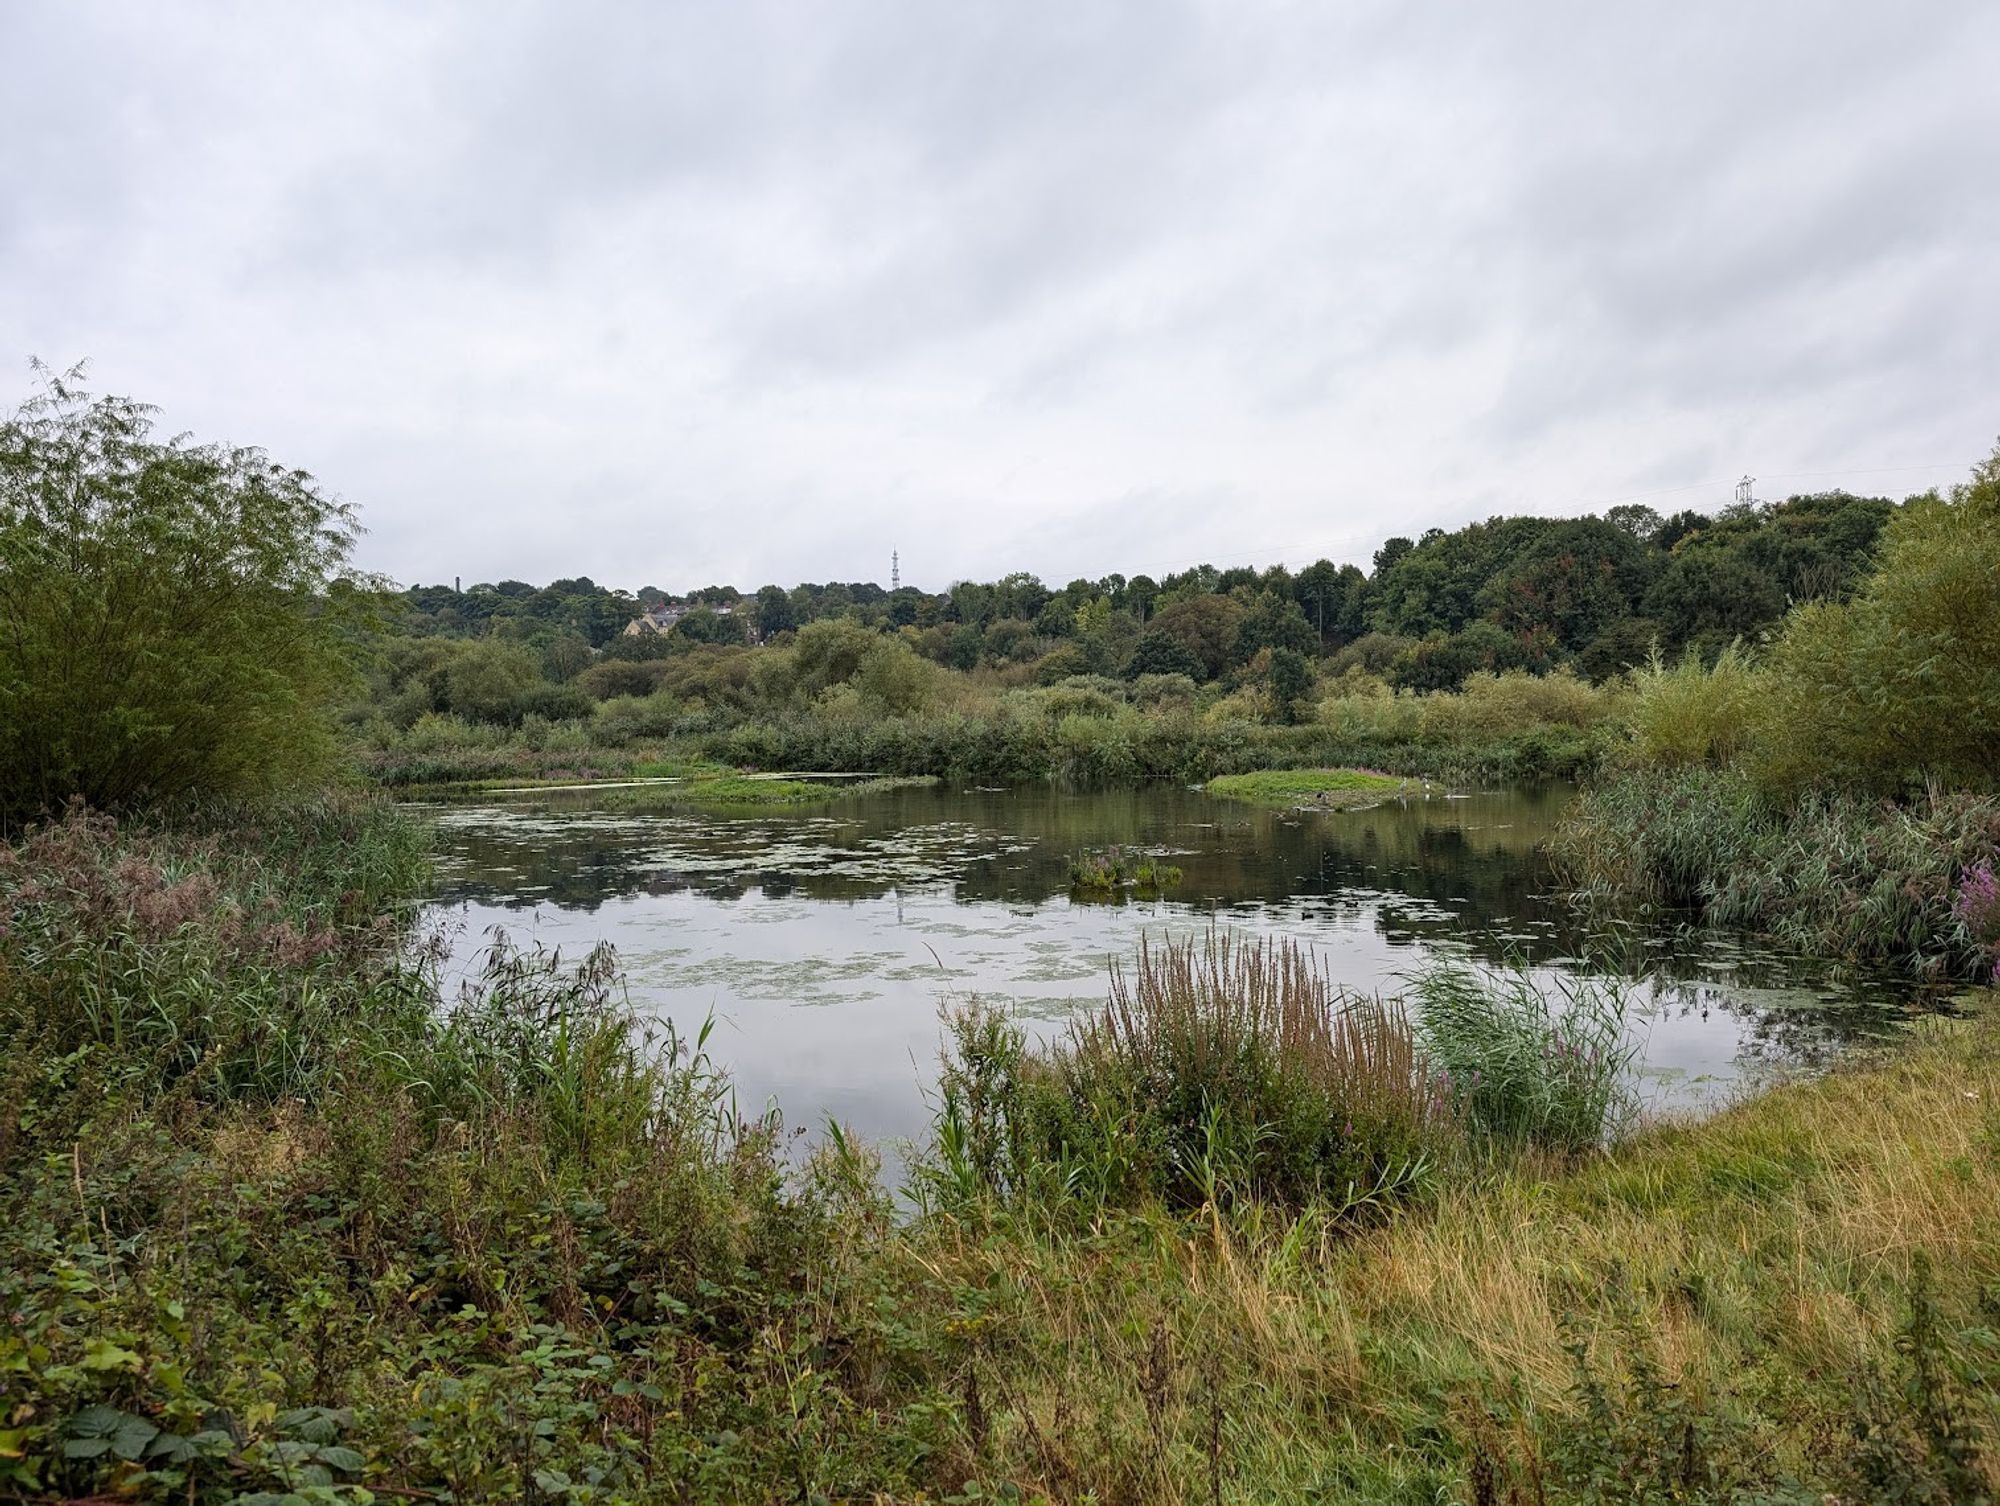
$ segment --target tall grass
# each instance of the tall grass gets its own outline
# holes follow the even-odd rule
[[[2000,1037],[1992,1016],[1920,1035],[1896,1058],[1790,1085],[1698,1126],[1660,1125],[1554,1171],[1545,1159],[1501,1157],[1424,1208],[1357,1232],[1310,1216],[1236,1217],[1220,1239],[1189,1240],[1182,1220],[1142,1214],[1067,1233],[942,1223],[907,1256],[915,1280],[957,1284],[956,1322],[976,1336],[960,1362],[985,1401],[984,1470],[1033,1496],[1206,1506],[1218,1471],[1224,1500],[1438,1502],[1948,1501],[1990,1499],[2000,1482],[2000,1388],[1991,1335],[2000,1163],[1986,1151],[2000,1070]]]
[[[1739,770],[1689,769],[1621,773],[1586,790],[1564,815],[1551,846],[1559,867],[1585,902],[1604,907],[1663,904],[1692,907],[1715,923],[1753,928],[1802,953],[1855,960],[1886,959],[1921,977],[1977,978],[1991,970],[1987,944],[1955,902],[1966,875],[2000,852],[2000,800],[1985,795],[1932,791],[1900,805],[1835,793],[1806,797],[1787,807],[1764,795]]]
[[[1451,960],[1438,960],[1411,978],[1421,1038],[1471,1125],[1491,1135],[1571,1152],[1603,1145],[1631,1117],[1630,1070],[1640,1048],[1626,1036],[1628,1009],[1625,988],[1614,980],[1556,976],[1545,982],[1522,969],[1494,975]]]
[[[1308,952],[1288,940],[1251,941],[1213,930],[1197,937],[1144,945],[1132,969],[1115,967],[1105,1008],[1077,1019],[1053,1047],[1036,1052],[989,1010],[964,1010],[953,1020],[956,1049],[941,1082],[941,1187],[955,1194],[986,1193],[1017,1201],[1069,1200],[1085,1210],[1153,1203],[1217,1210],[1261,1198],[1296,1206],[1312,1203],[1345,1218],[1427,1191],[1457,1135],[1454,1113],[1395,1005],[1342,994]]]

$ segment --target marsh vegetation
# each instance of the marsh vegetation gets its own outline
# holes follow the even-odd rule
[[[490,944],[469,975],[411,924],[434,879],[431,826],[362,786],[611,774],[679,780],[756,821],[785,770],[1115,783],[1361,767],[1396,776],[1596,774],[1556,845],[1573,889],[1616,924],[1663,905],[1941,979],[1988,979],[2000,941],[1992,732],[2000,720],[2000,460],[1945,498],[1810,498],[1717,519],[1506,520],[1385,546],[1374,569],[1041,586],[1022,576],[916,601],[832,587],[757,595],[765,646],[729,645],[748,613],[689,613],[661,653],[602,653],[615,629],[596,588],[387,595],[346,569],[353,520],[304,478],[253,453],[155,441],[146,412],[60,378],[0,428],[0,1203],[0,1485],[19,1499],[313,1500],[1977,1500],[1997,1489],[2000,1024],[1982,987],[1884,1048],[1692,1124],[1633,1121],[1628,993],[1602,979],[1436,958],[1395,990],[1349,989],[1297,941],[1199,931],[1122,956],[1096,1001],[1046,1034],[975,1000],[956,1013],[930,1120],[892,1183],[869,1145],[836,1121],[808,1136],[738,1099],[709,1033],[633,1012],[616,957]]]

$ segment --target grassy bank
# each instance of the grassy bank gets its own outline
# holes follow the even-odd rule
[[[123,829],[80,816],[33,834],[0,865],[0,1486],[25,1500],[105,1496],[158,1500],[1488,1500],[1777,1499],[1963,1499],[1992,1484],[2000,1243],[2000,1035],[1986,1013],[1930,1029],[1879,1062],[1779,1091],[1698,1127],[1652,1129],[1599,1153],[1596,1075],[1503,1088],[1497,1067],[1584,1042],[1569,1011],[1539,1020],[1476,988],[1444,1034],[1344,999],[1280,954],[1148,958],[1052,1054],[1028,1051],[998,1026],[959,1044],[960,1085],[924,1155],[918,1216],[894,1219],[863,1148],[834,1135],[802,1169],[783,1156],[780,1125],[742,1119],[697,1044],[632,1034],[607,957],[567,968],[496,945],[483,980],[451,998],[386,916],[422,882],[422,832],[382,805],[335,803]]]
[[[989,1425],[985,1449],[1003,1474],[1042,1486],[1056,1499],[1233,1500],[1972,1500],[1993,1488],[2000,1360],[1990,1337],[2000,1256],[2000,1159],[1995,1152],[1996,1032],[1987,1022],[1932,1032],[1882,1063],[1781,1090],[1694,1128],[1649,1130],[1601,1160],[1513,1160],[1444,1188],[1422,1209],[1360,1233],[1253,1204],[1199,1233],[1165,1214],[1124,1216],[1079,1234],[1017,1224],[934,1227],[927,1245],[904,1252],[981,1299],[977,1375],[1005,1409]]]

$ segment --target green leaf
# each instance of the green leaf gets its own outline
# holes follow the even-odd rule
[[[152,1440],[159,1435],[160,1429],[153,1423],[135,1416],[127,1416],[115,1431],[110,1440],[112,1449],[122,1460],[137,1460]]]
[[[73,1436],[107,1438],[116,1431],[127,1415],[118,1409],[100,1403],[92,1405],[75,1415],[68,1424],[68,1430]]]
[[[170,1433],[160,1433],[146,1450],[146,1457],[172,1463],[185,1463],[199,1456],[201,1449],[199,1444],[193,1439]]]
[[[91,1339],[86,1341],[82,1368],[93,1371],[124,1370],[138,1370],[142,1363],[141,1355],[104,1339]]]
[[[334,1469],[349,1473],[360,1472],[365,1466],[365,1456],[354,1448],[338,1445],[321,1446],[316,1457],[323,1463]]]

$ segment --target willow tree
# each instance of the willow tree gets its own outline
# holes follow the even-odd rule
[[[351,677],[342,648],[346,609],[360,599],[348,567],[357,528],[351,509],[327,496],[306,473],[278,465],[259,450],[156,437],[154,408],[82,390],[80,369],[62,375],[36,365],[39,389],[0,423],[0,821],[19,821],[76,799],[111,809],[190,797],[259,795],[320,776],[336,749],[328,708]]]
[[[1883,528],[1875,572],[1850,601],[1818,600],[1794,608],[1772,648],[1754,765],[1765,783],[1788,791],[1819,784],[1896,794],[1931,783],[1947,787],[2000,788],[2000,447],[1947,495],[1911,498]]]

